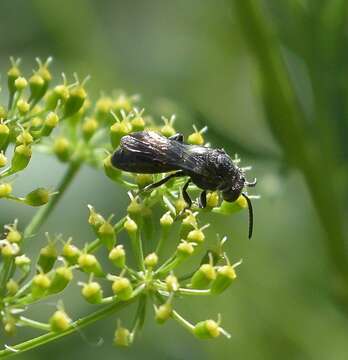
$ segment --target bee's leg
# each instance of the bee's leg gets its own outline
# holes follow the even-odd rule
[[[183,134],[179,133],[178,133],[176,134],[175,134],[169,137],[170,140],[178,141],[178,142],[182,143],[184,139],[184,138]]]
[[[186,209],[190,208],[192,204],[192,201],[188,193],[187,194],[187,189],[191,181],[191,179],[189,179],[185,184],[182,189],[182,192],[183,198],[187,204],[187,205]]]
[[[186,176],[184,172],[180,170],[167,176],[159,181],[151,184],[145,187],[144,187],[142,191],[147,191],[158,187],[162,185],[171,179],[175,177],[177,177]]]
[[[201,208],[205,208],[207,204],[207,200],[206,196],[207,196],[206,190],[203,190],[200,195],[199,200],[198,198],[199,207]]]

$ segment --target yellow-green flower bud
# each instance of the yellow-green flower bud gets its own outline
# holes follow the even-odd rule
[[[56,127],[57,126],[59,122],[59,118],[58,115],[54,112],[49,112],[47,116],[46,117],[44,124],[49,127],[52,128]]]
[[[207,207],[212,208],[218,206],[219,202],[219,196],[218,192],[209,192],[207,195]]]
[[[64,137],[58,137],[54,142],[53,147],[53,151],[61,162],[66,162],[70,159],[72,150],[71,145],[68,139]]]
[[[97,259],[94,255],[86,253],[84,253],[79,256],[78,260],[78,264],[83,271],[88,273],[92,273],[96,275],[97,276],[101,276],[104,274],[101,266]]]
[[[17,243],[21,242],[22,238],[22,236],[20,232],[14,227],[10,227],[8,232],[6,236],[6,240],[7,240],[12,243]]]
[[[4,145],[7,141],[10,131],[9,127],[3,123],[1,121],[0,124],[0,149],[3,148]]]
[[[201,243],[204,241],[205,237],[205,236],[202,230],[198,229],[194,229],[189,232],[187,236],[187,241],[195,243]]]
[[[97,304],[101,302],[103,297],[103,292],[99,283],[98,283],[94,281],[83,285],[82,292],[83,297],[90,303],[95,304]]]
[[[122,347],[128,347],[132,342],[132,337],[130,331],[126,328],[119,326],[116,330],[114,336],[114,345]]]
[[[13,63],[7,74],[8,78],[8,85],[9,93],[12,94],[16,91],[15,81],[21,74],[21,73],[16,63]]]
[[[160,131],[163,136],[168,137],[172,136],[176,134],[176,132],[172,125],[168,123],[166,124],[160,128]]]
[[[56,332],[61,332],[66,330],[70,327],[71,323],[71,320],[67,314],[62,310],[58,310],[50,317],[49,322],[51,327],[51,331]]]
[[[181,238],[185,238],[187,237],[189,232],[194,229],[198,226],[196,218],[196,213],[192,213],[191,211],[187,210],[185,213],[186,216],[185,217],[182,222],[180,229],[180,236]]]
[[[30,122],[30,126],[31,130],[36,130],[36,131],[42,126],[43,122],[42,118],[35,116]],[[37,132],[32,133],[36,136],[33,137],[37,138]]]
[[[136,223],[132,219],[128,217],[124,224],[124,227],[126,231],[130,234],[135,234],[138,229],[138,227]]]
[[[16,106],[17,106],[18,112],[19,110],[20,115],[25,115],[30,109],[30,104],[26,101],[22,99],[19,99]]]
[[[194,246],[192,246],[196,244],[190,243],[188,242],[183,240],[177,247],[177,255],[180,257],[184,258],[188,257],[192,255],[194,251]]]
[[[1,249],[2,256],[5,257],[10,258],[15,256],[19,253],[20,249],[17,243],[6,243]]]
[[[64,118],[69,117],[75,114],[80,110],[84,103],[87,97],[87,94],[83,86],[77,86],[69,91],[69,96],[65,103],[64,110]]]
[[[150,174],[136,174],[135,179],[136,182],[139,187],[139,188],[143,188],[148,185],[152,183],[153,183],[153,176]]]
[[[33,138],[29,131],[25,130],[19,134],[16,138],[16,141],[17,145],[24,144],[31,144],[33,142]]]
[[[83,136],[86,141],[89,141],[90,139],[94,134],[98,128],[99,125],[96,119],[94,118],[87,118],[85,122],[84,122],[82,126],[82,130]]]
[[[88,206],[89,212],[88,222],[92,227],[96,234],[97,235],[98,235],[98,231],[101,225],[105,223],[106,221],[102,215],[96,212],[93,206],[89,205]]]
[[[126,259],[126,253],[124,249],[123,245],[118,245],[109,252],[109,256],[108,256],[110,260],[115,266],[120,268],[124,268]]]
[[[179,284],[178,280],[175,276],[171,274],[172,275],[168,275],[165,280],[166,285],[169,292],[174,292],[178,290],[179,288]]]
[[[111,155],[110,155],[106,157],[103,162],[104,167],[104,171],[107,177],[114,181],[118,181],[122,173],[121,170],[118,169],[112,166],[111,159]]]
[[[223,266],[218,269],[216,279],[212,282],[211,287],[211,293],[214,294],[219,294],[226,290],[236,278],[237,276],[233,266],[229,265],[224,265],[226,266]]]
[[[46,117],[45,122],[44,120],[44,125],[41,130],[40,133],[41,136],[48,136],[52,133],[53,129],[57,126],[59,122],[59,118],[57,114],[54,112],[50,112]]]
[[[99,98],[97,102],[96,103],[96,116],[99,121],[103,121],[108,119],[112,116],[110,116],[110,110],[111,112],[113,102],[111,98],[103,96],[104,97]]]
[[[27,80],[23,77],[19,77],[15,79],[14,85],[17,91],[21,91],[25,89],[28,84]]]
[[[166,303],[161,305],[156,309],[155,314],[155,318],[158,323],[161,324],[165,323],[171,316],[172,312],[172,306],[170,303]]]
[[[0,186],[0,198],[5,198],[12,194],[12,185],[9,183],[1,183]]]
[[[25,272],[27,272],[29,269],[31,262],[30,258],[29,258],[25,255],[20,255],[22,256],[17,256],[15,259],[15,265],[22,269]]]
[[[30,96],[30,101],[38,102],[43,96],[45,91],[45,81],[42,76],[41,76],[37,73],[36,73],[31,76],[29,80]]]
[[[181,213],[187,206],[187,205],[184,199],[180,197],[181,198],[177,199],[174,203],[175,208],[177,212],[177,213]]]
[[[145,126],[145,121],[143,117],[141,116],[136,116],[131,120],[132,130],[135,131],[140,131],[144,130]]]
[[[171,217],[170,212],[166,212],[160,219],[160,222],[161,226],[165,228],[169,227],[173,224],[174,220],[172,216]]]
[[[11,168],[11,172],[14,173],[22,170],[26,168],[29,163],[30,160],[32,155],[32,151],[30,146],[25,144],[21,144],[23,145],[16,146],[13,158],[12,157]]]
[[[204,143],[204,139],[201,133],[199,132],[194,132],[188,136],[187,141],[189,144],[196,145],[203,145]]]
[[[122,277],[119,277],[113,281],[112,288],[113,293],[117,296],[120,300],[125,301],[131,298],[133,292],[133,288],[130,281],[126,278]]]
[[[137,216],[137,215],[142,214],[144,209],[143,205],[139,203],[136,199],[132,199],[130,203],[127,208],[127,211],[130,216],[138,217]]]
[[[69,90],[67,86],[63,84],[61,85],[57,85],[53,90],[48,92],[45,101],[46,99],[46,109],[48,110],[52,110],[56,109],[59,100],[63,105],[65,103],[69,96]]]
[[[213,211],[214,212],[225,215],[229,215],[231,214],[247,208],[248,206],[246,199],[241,195],[242,196],[239,196],[237,200],[233,202],[222,201],[220,207],[214,208]]]
[[[57,259],[58,255],[57,249],[55,244],[53,241],[49,241],[49,243],[44,247],[40,250],[40,253],[39,258],[37,263],[40,269],[45,273],[49,272],[53,267]]]
[[[110,128],[110,138],[113,148],[115,148],[119,146],[121,138],[126,135],[130,133],[132,129],[130,122],[128,120],[124,120],[120,122],[115,122]]]
[[[218,337],[220,334],[220,329],[218,323],[213,320],[206,320],[200,322],[195,325],[193,332],[196,337],[200,339],[209,339]]]
[[[32,206],[41,206],[47,203],[50,199],[50,193],[47,189],[43,188],[38,188],[26,195],[24,200],[27,205]]]
[[[32,280],[31,289],[31,293],[33,298],[41,298],[47,291],[50,286],[51,282],[50,278],[45,274],[40,273],[40,274],[35,275]]]
[[[2,151],[1,153],[0,151],[0,168],[4,167],[5,165],[6,167],[7,162],[7,158]]]
[[[49,286],[48,292],[51,294],[59,293],[59,292],[63,291],[73,278],[73,274],[71,269],[69,267],[65,266],[61,266],[56,269],[53,274],[50,287]]]
[[[66,101],[68,99],[69,95],[69,90],[67,86],[65,85],[57,85],[56,87],[55,85],[54,92],[58,95],[58,99],[63,100],[61,101]]]
[[[81,251],[74,245],[69,242],[71,241],[69,241],[63,245],[62,255],[69,265],[75,265],[78,261],[79,256],[81,255]]]
[[[98,232],[98,236],[102,243],[106,246],[108,250],[111,250],[114,245],[115,245],[116,239],[116,235],[115,231],[113,227],[109,222],[106,221],[99,227]]]
[[[4,331],[7,336],[14,336],[16,333],[16,324],[14,319],[12,318],[7,318],[3,319],[3,321],[4,326],[3,327]]]
[[[158,255],[154,252],[147,255],[144,260],[144,263],[147,268],[153,268],[157,265],[158,261]]]
[[[43,79],[45,83],[45,84],[47,88],[49,83],[52,79],[52,76],[48,68],[48,66],[52,60],[52,58],[48,58],[45,63],[42,64],[40,60],[38,61],[39,65],[37,72]]]
[[[10,279],[6,284],[6,289],[9,296],[12,296],[16,294],[19,288],[19,286],[17,282],[13,279]]]
[[[192,287],[196,289],[204,289],[208,288],[211,283],[216,277],[216,272],[214,268],[211,264],[204,264],[202,265],[201,265],[198,271],[196,271],[192,277],[191,282]]]
[[[131,99],[123,94],[120,94],[117,99],[114,101],[112,106],[114,111],[117,113],[121,111],[122,110],[128,113],[129,112],[132,110],[132,104]]]

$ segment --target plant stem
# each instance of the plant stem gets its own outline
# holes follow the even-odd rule
[[[285,64],[278,40],[271,26],[271,22],[264,16],[259,0],[238,0],[234,2],[237,15],[254,56],[259,67],[263,93],[263,99],[269,127],[275,138],[282,147],[283,152],[290,165],[299,169],[303,174],[316,209],[327,235],[325,239],[328,255],[336,273],[336,293],[348,303],[348,261],[346,247],[346,236],[343,229],[344,221],[342,207],[342,197],[336,185],[337,162],[329,146],[322,147],[327,144],[328,132],[321,130],[326,129],[327,125],[322,123],[321,119],[315,123],[315,127],[308,131],[306,117],[301,107],[294,87]],[[325,176],[323,176],[323,164],[325,164]],[[317,126],[321,129],[317,132]]]
[[[12,271],[11,272],[14,262],[14,261],[13,257],[9,258],[6,258],[3,263],[0,274],[0,297],[2,297],[5,291],[7,282],[9,278]]]
[[[145,270],[144,259],[140,230],[139,229],[135,232],[137,233],[130,234],[132,249],[134,253],[137,263],[138,266],[140,270]]]
[[[117,302],[111,305],[86,316],[72,323],[70,327],[66,330],[61,332],[50,332],[46,334],[42,335],[6,349],[0,351],[0,358],[5,358],[10,356],[19,354],[31,349],[38,347],[55,340],[70,334],[79,330],[97,321],[107,317],[112,314],[119,311],[123,308],[127,306],[135,300],[138,294],[136,292],[130,300],[122,302]]]
[[[50,325],[46,323],[44,323],[21,316],[19,319],[20,324],[34,328],[46,331],[50,331]]]
[[[52,197],[49,203],[39,209],[30,222],[27,226],[24,232],[24,237],[26,238],[32,236],[45,221],[56,206],[62,196],[76,175],[81,166],[81,162],[78,161],[70,163],[70,164],[57,188],[58,194]]]

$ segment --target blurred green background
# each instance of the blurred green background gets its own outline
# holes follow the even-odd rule
[[[0,6],[0,63],[4,80],[9,55],[21,57],[28,72],[34,65],[34,57],[54,56],[52,69],[58,77],[62,70],[70,76],[76,70],[82,77],[91,73],[88,89],[96,98],[100,92],[121,88],[128,92],[141,94],[143,104],[150,113],[177,114],[176,129],[189,133],[192,122],[199,126],[208,125],[207,139],[215,146],[222,146],[232,154],[238,152],[244,164],[253,166],[250,177],[256,176],[259,182],[255,192],[263,197],[255,202],[255,229],[253,241],[246,241],[247,212],[230,218],[212,217],[209,232],[213,241],[215,232],[223,230],[230,239],[226,248],[233,260],[243,259],[238,281],[221,297],[178,302],[182,313],[194,321],[216,316],[219,311],[223,316],[223,326],[231,332],[233,338],[202,342],[195,339],[172,321],[159,328],[149,316],[142,334],[130,349],[122,350],[112,347],[115,318],[105,321],[39,349],[20,355],[18,359],[94,359],[98,356],[108,359],[158,358],[163,359],[348,359],[348,310],[347,221],[347,127],[348,64],[347,24],[348,2],[344,0],[234,0],[121,1],[117,0],[2,0]],[[87,213],[86,204],[91,203],[104,213],[114,212],[118,218],[125,212],[127,197],[124,191],[106,179],[102,172],[84,168],[42,230],[70,235],[81,245],[93,238],[86,223]],[[19,177],[15,187],[19,193],[37,186],[56,186],[64,167],[57,160],[38,154],[26,172],[27,178]],[[24,225],[34,211],[4,201],[0,207],[0,224],[8,223],[17,216]],[[69,314],[75,317],[89,312],[74,287],[64,302]],[[36,314],[53,312],[54,300],[35,307]],[[44,240],[42,236],[30,241],[29,252],[36,252]],[[125,323],[132,315],[128,310],[121,315]],[[105,343],[96,346],[102,337]]]

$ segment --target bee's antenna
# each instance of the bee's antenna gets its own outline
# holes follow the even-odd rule
[[[255,187],[257,183],[257,179],[255,177],[254,180],[251,182],[246,181],[245,184],[247,187]]]
[[[249,217],[249,229],[248,238],[251,239],[253,232],[253,210],[251,201],[249,197],[244,193],[240,194],[246,199],[248,205]]]

